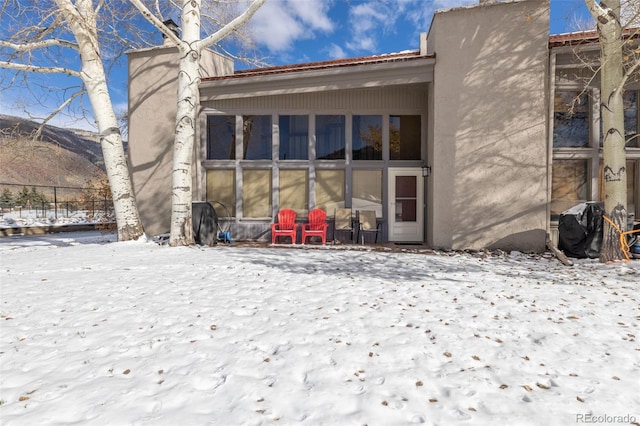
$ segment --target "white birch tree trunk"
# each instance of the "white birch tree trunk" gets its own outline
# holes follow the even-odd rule
[[[193,199],[192,182],[192,172],[199,105],[200,61],[202,50],[221,40],[250,19],[266,0],[253,0],[248,9],[214,33],[202,39],[200,34],[202,19],[201,14],[202,0],[182,0],[181,22],[182,32],[181,39],[163,25],[162,21],[151,12],[141,0],[129,0],[141,13],[146,19],[177,45],[180,52],[176,122],[173,156],[172,183],[172,209],[169,245],[173,246],[190,245],[194,244],[192,221],[192,203]]]
[[[611,0],[598,4],[593,0],[586,0],[589,9],[597,23],[601,52],[600,78],[601,82],[601,114],[603,137],[604,208],[606,216],[614,222],[618,230],[606,220],[604,224],[603,242],[600,254],[600,262],[611,262],[625,260],[625,254],[620,243],[620,231],[627,231],[627,179],[625,145],[623,90],[624,83],[622,26],[620,20],[620,0]]]
[[[99,43],[97,35],[97,18],[91,0],[77,0],[75,6],[68,0],[55,0],[77,41],[81,58],[81,77],[86,87],[88,96],[94,113],[100,137],[100,141],[113,199],[119,241],[136,240],[144,234],[130,177],[121,134],[108,89],[103,61],[100,55]]]
[[[183,0],[183,6],[181,18],[182,26],[182,41],[179,45],[181,59],[179,64],[177,110],[176,117],[176,129],[173,156],[172,183],[172,210],[170,236],[170,245],[174,246],[187,245],[192,245],[194,241],[192,227],[192,168],[198,100],[200,52],[200,16],[201,0]]]

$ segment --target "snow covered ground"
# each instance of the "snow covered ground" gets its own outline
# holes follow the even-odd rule
[[[259,247],[172,248],[149,242],[114,243],[114,236],[84,233],[0,238],[0,422],[4,425],[260,425],[264,424],[345,425],[566,425],[588,423],[630,424],[640,422],[640,300],[640,260],[621,265],[603,265],[594,260],[580,260],[572,267],[562,266],[554,257],[520,254],[406,253],[325,248]]]
[[[90,212],[83,210],[72,212],[61,209],[56,217],[54,210],[48,211],[44,215],[42,210],[14,210],[0,213],[0,228],[30,227],[77,224],[87,224],[100,223],[104,216],[104,212],[98,210],[93,214]]]

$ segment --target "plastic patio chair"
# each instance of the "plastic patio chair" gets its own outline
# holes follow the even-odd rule
[[[375,243],[377,243],[379,233],[381,229],[382,223],[377,223],[376,216],[376,212],[371,210],[357,210],[358,233],[357,238],[359,240],[362,234],[362,244],[364,244],[365,237],[365,233],[370,232],[375,232]]]
[[[295,222],[297,215],[295,211],[291,209],[281,209],[277,215],[277,223],[271,224],[272,244],[275,244],[277,237],[290,237],[292,245],[296,243],[296,234],[297,226]]]
[[[326,234],[328,226],[326,222],[326,212],[323,210],[318,208],[310,211],[308,217],[308,222],[302,225],[301,229],[302,235],[302,244],[305,244],[306,238],[314,236],[320,236],[323,246],[326,242]]]
[[[352,215],[352,210],[349,208],[337,208],[334,213],[333,239],[335,242],[335,235],[336,231],[341,232],[349,232],[350,236],[350,241],[353,242],[354,234],[354,229]]]

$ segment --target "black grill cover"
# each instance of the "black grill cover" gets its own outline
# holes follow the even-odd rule
[[[603,232],[603,216],[604,212],[603,203],[599,202],[585,202],[577,205],[565,211],[560,215],[559,222],[559,241],[558,248],[564,252],[567,256],[577,258],[598,258],[602,244]]]
[[[217,244],[218,224],[218,218],[214,208],[209,202],[192,202],[192,219],[194,239],[196,244],[212,246]]]

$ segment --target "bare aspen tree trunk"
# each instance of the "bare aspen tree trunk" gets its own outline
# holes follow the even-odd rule
[[[193,244],[192,217],[192,166],[198,99],[200,51],[199,43],[200,37],[200,0],[183,0],[183,6],[181,18],[183,26],[182,42],[178,45],[181,52],[181,58],[179,66],[176,129],[173,157],[172,182],[172,211],[170,237],[170,245],[175,246]]]
[[[128,169],[121,133],[108,90],[104,66],[100,53],[97,31],[97,21],[96,12],[93,8],[92,0],[77,0],[74,7],[69,0],[55,0],[77,41],[81,58],[81,77],[86,87],[88,96],[94,113],[100,137],[100,141],[112,195],[116,217],[119,241],[136,240],[144,234]]]
[[[625,145],[623,91],[623,51],[622,28],[620,20],[620,0],[601,1],[599,5],[593,0],[586,0],[590,10],[597,23],[601,52],[600,78],[601,82],[601,114],[603,137],[603,156],[604,204],[605,214],[613,221],[620,231],[626,231],[627,223],[626,205],[627,201],[627,179]],[[605,221],[602,247],[600,254],[600,262],[608,262],[624,260],[625,254],[619,240],[620,233],[609,222]]]
[[[200,59],[202,50],[221,40],[250,19],[266,0],[254,0],[244,12],[223,26],[219,30],[205,38],[201,38],[201,30],[202,18],[201,14],[202,0],[182,0],[181,22],[182,26],[182,37],[180,38],[165,27],[161,20],[147,8],[142,0],[129,0],[141,13],[146,19],[177,45],[181,55],[180,59],[178,81],[178,92],[175,137],[173,155],[172,186],[172,210],[169,245],[173,246],[190,245],[194,244],[192,224],[192,169],[194,157],[195,133],[199,105]]]

